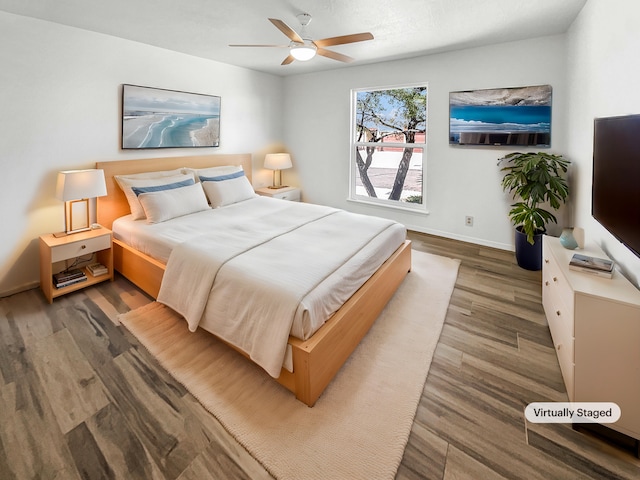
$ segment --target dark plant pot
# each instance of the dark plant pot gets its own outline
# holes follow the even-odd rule
[[[542,233],[534,235],[534,245],[530,244],[527,240],[527,236],[521,231],[521,227],[516,227],[515,234],[515,250],[517,263],[522,268],[529,270],[538,271],[542,269]]]

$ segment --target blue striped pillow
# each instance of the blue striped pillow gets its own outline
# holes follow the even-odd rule
[[[163,185],[148,186],[144,187],[132,187],[133,192],[138,196],[143,193],[155,192],[174,189],[187,186],[194,185],[195,181],[192,179],[182,181]]]
[[[239,171],[238,172],[212,177],[199,176],[201,182],[214,181],[223,181],[241,177],[244,176],[244,171]]]

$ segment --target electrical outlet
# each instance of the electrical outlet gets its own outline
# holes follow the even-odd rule
[[[465,225],[468,226],[473,226],[473,216],[465,216]]]

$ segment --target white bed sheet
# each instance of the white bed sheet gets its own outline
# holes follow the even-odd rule
[[[237,204],[179,217],[163,223],[149,224],[144,220],[134,220],[130,215],[117,219],[113,225],[114,237],[140,251],[164,263],[167,262],[173,247],[196,235],[219,228],[222,224],[227,228],[234,223],[239,229],[245,224],[249,224],[268,215],[279,214],[285,215],[290,202],[266,197],[257,197]],[[400,224],[395,224],[373,240],[334,273],[305,296],[299,310],[301,314],[294,319],[291,332],[294,337],[306,340],[352,295],[402,243],[406,237],[406,228]],[[200,326],[208,331],[206,318],[201,321]],[[286,262],[286,257],[284,253],[281,261]]]

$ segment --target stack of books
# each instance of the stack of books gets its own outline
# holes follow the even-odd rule
[[[60,288],[68,286],[77,283],[82,282],[87,280],[87,277],[83,271],[78,269],[73,269],[53,275],[53,282],[56,288]]]
[[[90,275],[97,276],[109,273],[107,267],[99,263],[94,263],[87,266],[87,270],[92,274]]]
[[[595,275],[607,278],[612,278],[614,269],[614,262],[608,259],[598,258],[580,254],[574,254],[569,264],[569,268],[572,270]]]

